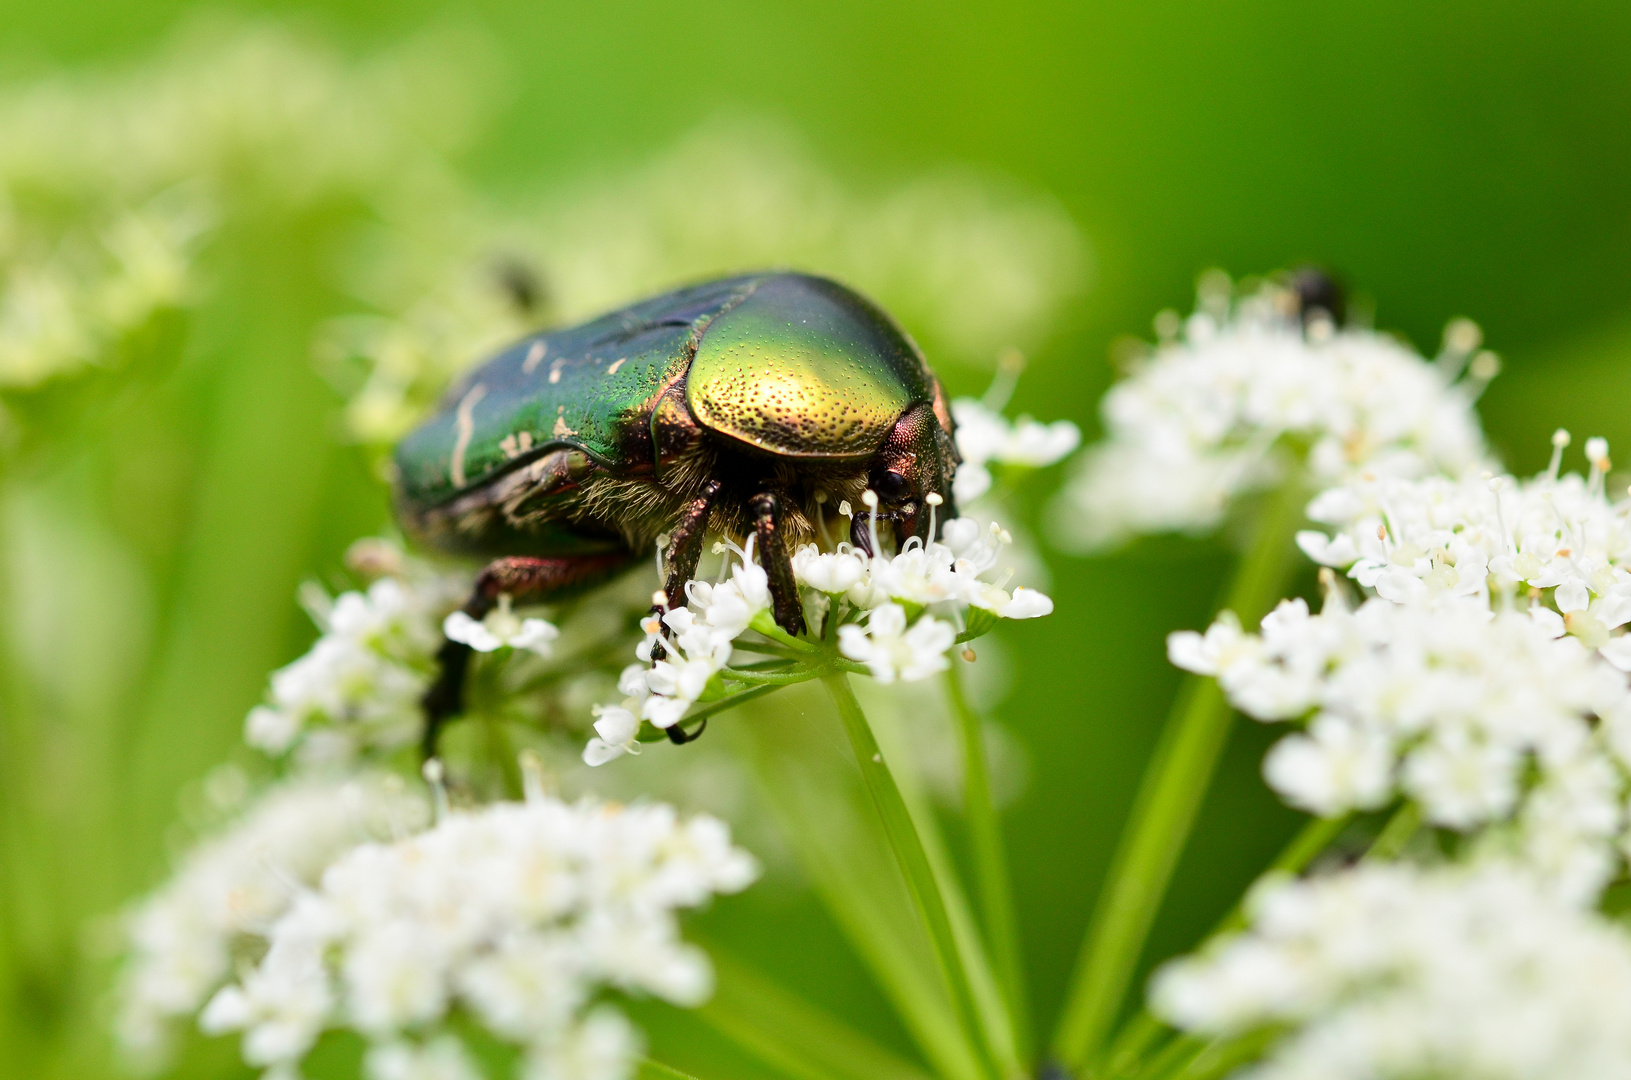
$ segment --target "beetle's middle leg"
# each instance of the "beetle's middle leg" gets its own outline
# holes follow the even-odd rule
[[[596,583],[616,573],[636,557],[630,553],[616,552],[607,554],[557,558],[511,557],[497,559],[484,568],[462,610],[474,619],[482,619],[496,606],[500,594],[525,603]],[[438,677],[420,700],[426,720],[421,749],[427,759],[435,754],[441,728],[464,709],[464,692],[471,647],[446,638],[437,654]]]
[[[775,494],[766,492],[754,497],[749,505],[759,546],[761,564],[767,574],[773,614],[778,625],[789,634],[797,635],[805,630],[802,606],[781,521],[781,501]]]

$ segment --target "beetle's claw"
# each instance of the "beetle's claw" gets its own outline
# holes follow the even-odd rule
[[[695,731],[687,733],[677,724],[665,729],[669,741],[676,745],[682,745],[694,741],[700,737],[706,729],[708,721],[705,717]]]

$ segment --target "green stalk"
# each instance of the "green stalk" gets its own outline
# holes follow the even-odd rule
[[[1055,1059],[1077,1070],[1097,1056],[1120,1011],[1152,925],[1210,783],[1229,730],[1232,712],[1214,679],[1187,677],[1146,772],[1091,922],[1053,1045]],[[1266,501],[1253,541],[1226,593],[1225,605],[1249,627],[1280,597],[1291,564],[1284,554],[1301,517],[1305,495],[1301,483],[1287,482]]]
[[[920,918],[930,938],[959,1024],[977,1050],[982,1074],[995,1076],[990,1048],[978,1019],[971,984],[955,941],[945,904],[924,848],[899,789],[881,753],[873,733],[845,674],[832,674],[821,679],[840,714],[867,789],[892,848]]]
[[[1392,861],[1416,835],[1422,824],[1422,816],[1419,805],[1407,799],[1390,818],[1363,857],[1364,862]]]
[[[1125,1026],[1104,1056],[1102,1068],[1093,1070],[1093,1075],[1110,1077],[1134,1074],[1145,1051],[1167,1027],[1146,1009],[1142,1009]],[[1298,874],[1332,843],[1353,818],[1352,812],[1328,818],[1311,818],[1264,872]],[[1197,952],[1222,936],[1243,929],[1247,923],[1243,898],[1227,914],[1197,948]]]
[[[683,1072],[648,1057],[640,1058],[636,1065],[638,1080],[699,1080],[691,1074]]]
[[[985,936],[1010,1018],[1017,1056],[1023,1061],[1031,1058],[1029,1009],[1024,980],[1021,952],[999,815],[992,794],[982,723],[966,698],[959,669],[955,661],[945,674],[946,692],[962,738],[964,773],[964,809],[969,826]]]

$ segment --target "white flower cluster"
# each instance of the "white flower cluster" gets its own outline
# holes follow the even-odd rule
[[[411,185],[418,206],[445,165],[436,150],[464,136],[473,101],[468,74],[440,60],[444,41],[434,50],[405,49],[360,65],[264,24],[185,35],[156,60],[117,75],[60,74],[0,90],[0,390],[24,392],[55,378],[118,366],[122,340],[159,312],[193,299],[196,255],[209,226],[242,199],[288,211],[338,193],[395,203]]]
[[[959,505],[966,506],[988,493],[994,483],[989,464],[1014,465],[1036,468],[1052,465],[1072,453],[1080,443],[1080,429],[1067,419],[1045,424],[1025,416],[1012,421],[977,399],[955,399],[950,406],[956,425],[956,441],[962,461],[954,476],[953,493]]]
[[[1283,292],[1270,288],[1231,306],[1227,296],[1204,305],[1183,324],[1182,335],[1164,342],[1127,377],[1112,387],[1101,404],[1106,438],[1085,452],[1079,470],[1054,507],[1059,540],[1082,550],[1097,550],[1145,533],[1206,530],[1218,525],[1235,496],[1271,486],[1285,475],[1295,451],[1313,484],[1332,484],[1359,472],[1410,477],[1430,472],[1463,473],[1484,464],[1487,453],[1472,402],[1497,365],[1493,353],[1476,353],[1478,330],[1464,320],[1451,324],[1442,356],[1431,364],[1395,339],[1366,329],[1338,328],[1321,319],[1304,327]]]
[[[1558,464],[1569,437],[1561,430],[1554,438],[1554,461],[1549,471],[1527,482],[1508,477],[1453,479],[1435,476],[1412,480],[1365,475],[1320,494],[1308,507],[1309,518],[1334,527],[1333,535],[1309,530],[1298,535],[1299,546],[1315,561],[1339,569],[1383,598],[1402,603],[1433,603],[1461,597],[1500,607],[1521,604],[1556,637],[1569,632],[1621,669],[1631,671],[1631,637],[1613,633],[1631,622],[1631,504],[1610,502],[1603,484],[1609,465],[1605,440],[1588,439],[1589,476],[1558,475]]]
[[[434,674],[434,658],[443,638],[443,616],[469,593],[469,575],[442,575],[416,563],[403,563],[400,575],[379,578],[364,592],[346,592],[331,600],[313,589],[306,603],[323,633],[306,654],[271,675],[268,703],[252,709],[245,722],[245,740],[268,754],[283,754],[295,747],[309,760],[347,759],[364,745],[387,749],[413,742],[424,725],[420,701]],[[504,606],[490,617],[501,632],[511,632],[505,618],[524,626]],[[487,644],[477,631],[493,635],[482,623],[454,628]],[[550,636],[531,627],[531,638]]]
[[[1021,586],[1009,591],[985,577],[998,569],[1009,535],[994,522],[984,529],[971,517],[946,521],[939,540],[925,544],[914,536],[893,557],[883,553],[874,535],[872,557],[842,542],[830,553],[806,544],[791,559],[795,577],[803,590],[806,619],[813,627],[836,616],[838,649],[844,657],[867,666],[880,683],[929,679],[950,665],[947,655],[963,629],[973,636],[985,632],[996,618],[1026,619],[1050,614],[1053,601],[1035,590]],[[749,629],[775,633],[767,575],[753,560],[752,538],[744,549],[731,548],[740,561],[726,560],[730,576],[715,583],[695,580],[687,584],[688,605],[645,621],[646,638],[636,653],[643,663],[626,667],[618,684],[625,699],[616,706],[596,706],[595,735],[585,748],[584,761],[594,766],[638,750],[637,737],[642,719],[663,730],[679,722],[694,703],[720,691],[717,678],[730,662],[734,641]],[[652,664],[653,647],[661,636],[665,656]]]
[[[376,1080],[423,1075],[470,1077],[480,1074],[445,1022],[456,1009],[524,1053],[527,1080],[624,1080],[639,1049],[639,1035],[612,1007],[592,1004],[601,988],[648,993],[679,1005],[697,1005],[711,994],[711,971],[705,954],[679,939],[676,911],[746,887],[758,873],[752,857],[732,845],[725,825],[704,815],[682,821],[663,804],[625,807],[588,801],[569,804],[534,791],[525,803],[499,803],[448,815],[432,829],[392,844],[361,844],[327,868],[318,888],[302,892],[268,930],[268,950],[256,966],[212,998],[200,1021],[207,1032],[242,1031],[245,1060],[289,1077],[324,1029],[344,1026],[362,1033],[373,1046],[367,1063]]]
[[[1426,608],[1373,599],[1351,612],[1335,596],[1317,616],[1300,600],[1286,601],[1262,621],[1261,635],[1244,634],[1231,615],[1220,619],[1204,635],[1177,632],[1168,639],[1171,661],[1188,670],[1216,677],[1232,705],[1267,722],[1308,718],[1306,732],[1287,736],[1272,749],[1263,767],[1266,779],[1289,803],[1321,815],[1381,807],[1401,791],[1418,801],[1430,822],[1462,831],[1517,817],[1516,839],[1530,863],[1549,867],[1561,888],[1573,895],[1594,895],[1620,861],[1613,845],[1624,824],[1625,763],[1631,762],[1631,693],[1624,674],[1599,661],[1576,638],[1558,638],[1526,614],[1457,604]]]
[[[181,306],[190,296],[193,258],[208,218],[196,201],[176,197],[155,200],[138,209],[125,211],[93,236],[57,237],[53,257],[33,259],[10,222],[0,189],[0,391],[28,391],[56,378],[114,364],[117,343],[165,309]]]
[[[1419,869],[1404,865],[1370,865],[1307,882],[1271,882],[1252,895],[1250,931],[1160,970],[1153,984],[1152,1007],[1163,1018],[1183,1029],[1222,1036],[1274,1026],[1286,1029],[1259,1063],[1233,1075],[1254,1080],[1417,1080],[1421,1078],[1477,1077],[1481,1080],[1553,1080],[1563,1077],[1621,1080],[1631,1076],[1631,1026],[1625,1021],[1631,994],[1631,942],[1616,924],[1561,901],[1526,871],[1495,863],[1473,868]]]
[[[333,859],[362,841],[416,830],[428,820],[428,802],[392,776],[364,774],[342,781],[296,780],[271,788],[239,821],[192,850],[167,884],[133,911],[127,920],[130,949],[120,983],[119,1043],[134,1059],[150,1065],[161,1064],[171,1033],[178,1023],[193,1016],[228,979],[236,955],[288,909],[297,888],[313,884]]]

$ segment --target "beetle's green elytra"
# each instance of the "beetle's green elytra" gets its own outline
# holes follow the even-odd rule
[[[765,279],[751,294],[714,318],[703,336],[688,372],[686,399],[698,421],[710,429],[784,456],[839,459],[873,454],[896,421],[913,404],[933,401],[933,386],[913,344],[882,314],[851,291],[814,279],[789,276]]]
[[[669,534],[664,593],[668,606],[681,605],[708,533],[758,536],[757,553],[769,576],[775,619],[792,634],[804,626],[789,557],[796,546],[833,527],[846,528],[857,547],[870,548],[865,520],[834,521],[839,507],[870,489],[879,496],[878,522],[900,542],[928,528],[927,495],[937,494],[948,503],[958,458],[946,399],[915,342],[876,305],[837,282],[798,273],[764,273],[727,278],[674,290],[574,327],[530,335],[471,372],[452,389],[432,416],[396,448],[396,507],[405,531],[426,546],[493,559],[464,610],[481,618],[503,593],[526,602],[596,582],[649,553],[658,534]],[[427,697],[429,747],[440,719],[459,711],[467,649],[449,641],[443,651],[443,675]]]

